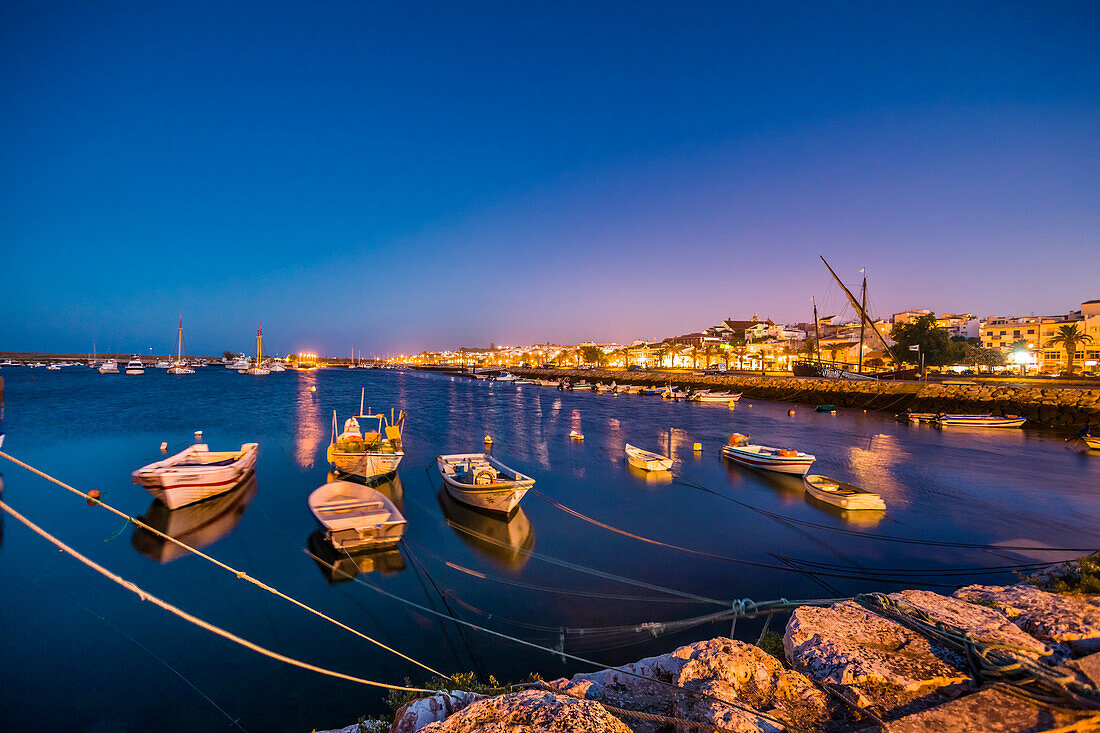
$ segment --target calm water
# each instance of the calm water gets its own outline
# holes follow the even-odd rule
[[[385,596],[375,589],[541,644],[615,664],[730,631],[730,622],[704,624],[655,638],[635,625],[689,619],[718,609],[548,562],[544,556],[712,599],[822,598],[873,590],[1011,580],[1009,572],[966,577],[944,571],[1066,557],[1060,554],[889,543],[868,534],[993,545],[1100,546],[1100,458],[1066,451],[1061,438],[1023,431],[944,431],[895,423],[884,415],[845,410],[834,416],[784,404],[745,400],[737,407],[676,403],[653,397],[567,393],[531,385],[518,387],[415,372],[329,370],[248,378],[218,367],[180,378],[153,369],[138,377],[6,368],[8,452],[85,490],[97,488],[119,509],[192,534],[218,558],[436,668],[516,680],[536,670],[548,679],[589,668],[440,620]],[[204,694],[249,730],[301,731],[343,725],[386,709],[380,691],[286,667],[187,624],[98,576],[6,516],[0,546],[0,718],[9,730],[196,731],[228,729],[228,720]],[[109,514],[3,460],[4,500],[85,554],[169,602],[273,650],[328,668],[380,681],[424,680],[420,670],[191,556],[181,557]],[[358,408],[361,386],[375,410],[406,409],[405,458],[391,491],[410,522],[401,549],[365,562],[357,582],[336,582],[305,552],[315,528],[305,500],[327,477],[325,458],[334,408],[341,421]],[[128,477],[135,468],[190,443],[197,428],[214,450],[260,442],[256,481],[192,514],[167,515]],[[767,444],[800,448],[819,456],[813,471],[853,481],[883,494],[889,509],[879,521],[847,516],[806,499],[799,480],[726,465],[718,448],[736,430]],[[538,482],[509,524],[466,510],[439,496],[436,454],[480,450],[485,433],[494,436],[493,454]],[[655,481],[628,469],[621,454],[624,442],[672,453],[683,480]],[[573,517],[546,499],[633,534],[721,556],[712,559],[642,542]],[[810,563],[833,574],[860,568],[927,573],[896,581],[807,574]],[[762,621],[741,621],[736,635],[755,641]],[[782,516],[769,517],[733,502],[730,498]],[[585,433],[583,443],[566,438],[572,428]]]

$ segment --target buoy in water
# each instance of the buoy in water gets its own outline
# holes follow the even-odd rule
[[[310,389],[311,393],[315,393],[317,390],[316,386],[311,386]]]
[[[160,450],[163,454],[167,452],[167,443],[166,441],[162,441],[160,445]]]
[[[202,440],[203,432],[202,430],[196,430],[198,431],[194,431],[194,438],[197,442]]]
[[[90,506],[94,506],[101,495],[101,491],[93,489],[88,492],[88,498],[85,502]]]
[[[574,440],[583,440],[585,436],[579,432],[574,430],[570,430],[569,437]]]
[[[794,409],[790,409],[788,412],[788,416],[795,416],[795,411]]]
[[[702,450],[702,444],[697,442],[693,444],[693,451],[696,452],[701,452]]]
[[[490,435],[486,434],[484,439],[484,443],[488,445],[490,445],[494,442]]]
[[[736,408],[736,402],[735,400],[731,400],[728,404],[729,409],[732,410]]]

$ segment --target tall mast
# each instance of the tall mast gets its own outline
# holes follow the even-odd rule
[[[815,340],[814,347],[817,362],[820,363],[820,337],[818,323],[819,322],[815,299],[811,295],[811,300],[813,305]]]
[[[863,354],[863,349],[865,326],[864,322],[861,318],[860,329],[860,341],[858,361],[857,373],[862,373]],[[866,310],[866,280],[865,269],[862,284],[861,302],[862,301],[861,309],[864,313]]]
[[[182,315],[181,313],[179,323],[178,340],[177,361],[177,365],[181,363],[182,343]]]
[[[850,303],[859,312],[864,323],[870,327],[872,331],[878,338],[884,350],[887,357],[896,362],[891,353],[882,335],[874,326],[870,320],[865,310],[856,300],[851,292],[843,283],[822,255],[821,258],[823,262],[838,284],[847,296]]]
[[[257,333],[256,348],[256,367],[260,368],[261,350],[262,322],[260,323],[258,329]]]

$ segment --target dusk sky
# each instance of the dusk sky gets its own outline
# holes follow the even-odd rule
[[[811,295],[833,313],[843,301],[817,256],[823,253],[849,283],[867,268],[874,316],[912,308],[991,314],[1067,313],[1100,292],[1100,2],[1075,3],[735,3],[7,2],[0,8],[0,80],[3,95],[0,216],[0,350],[164,352],[174,348],[179,313],[192,354],[247,351],[262,320],[269,351],[386,354],[468,345],[660,338],[702,329],[726,317],[808,321]]]

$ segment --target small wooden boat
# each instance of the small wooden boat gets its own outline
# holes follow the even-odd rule
[[[457,501],[482,510],[508,515],[516,508],[529,489],[534,485],[535,479],[508,467],[499,461],[483,453],[438,455],[437,463],[444,485],[449,495]]]
[[[675,399],[677,400],[686,398],[688,396],[686,392],[682,390],[674,388],[672,385],[667,385],[661,392],[662,399]]]
[[[598,383],[594,386],[594,390],[598,393],[610,392],[614,393],[616,388],[614,383],[610,384]]]
[[[667,471],[671,469],[673,465],[673,459],[656,453],[639,448],[630,444],[626,444],[624,450],[626,454],[629,465],[642,470],[649,471]]]
[[[363,414],[365,387],[361,391],[360,413],[344,421],[343,432],[336,433],[337,418],[334,410],[331,442],[326,452],[327,461],[339,472],[365,479],[391,474],[395,472],[404,456],[402,445],[402,436],[405,413],[401,411],[394,425],[389,425],[384,413]],[[360,422],[373,424],[372,430],[361,430]]]
[[[788,474],[806,476],[811,465],[817,459],[813,455],[791,449],[781,449],[759,445],[725,445],[722,449],[723,456],[738,463],[755,468],[773,471]]]
[[[392,501],[378,490],[365,485],[346,481],[337,481],[324,484],[311,493],[308,500],[309,508],[322,529],[325,538],[336,550],[345,550],[389,547],[395,545],[403,536],[407,522]]]
[[[583,381],[571,383],[567,386],[571,390],[577,391],[582,390],[590,390],[594,389],[594,385],[590,383]]]
[[[240,483],[255,466],[258,450],[258,443],[246,443],[237,451],[211,452],[206,444],[193,445],[178,454],[143,467],[132,473],[133,483],[142,485],[151,495],[160,500],[170,509],[176,509],[224,493]]]
[[[841,482],[821,475],[804,475],[803,480],[807,493],[814,498],[846,510],[885,510],[885,504],[879,495],[845,482]]]
[[[906,412],[899,416],[900,419],[911,422],[932,422],[936,417],[936,413]]]
[[[704,390],[692,394],[688,397],[689,401],[725,403],[734,402],[738,401],[742,395],[741,393],[719,392],[713,392],[709,390]]]
[[[990,415],[944,414],[938,414],[933,423],[941,427],[950,426],[986,427],[997,428],[1019,428],[1026,422],[1026,418],[1015,416],[998,417]]]

